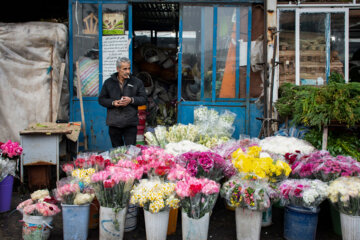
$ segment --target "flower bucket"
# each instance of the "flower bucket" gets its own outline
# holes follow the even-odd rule
[[[63,234],[64,240],[86,240],[88,235],[89,213],[90,208],[90,204],[78,205],[73,205],[61,204],[62,208],[63,228]]]
[[[316,236],[316,231],[318,219],[319,208],[314,209],[295,206],[290,205],[285,207],[284,216],[284,238],[288,240],[301,240],[305,239],[310,240],[315,240]]]
[[[331,217],[334,233],[335,233],[340,236],[342,235],[341,229],[341,225],[340,214],[338,210],[331,204],[330,205],[330,209]]]
[[[250,210],[246,208],[236,208],[235,212],[236,224],[236,229],[237,239],[240,240],[259,240],[260,238],[261,229],[262,217],[262,212],[260,211],[256,211]]]
[[[9,211],[10,210],[12,197],[13,181],[14,179],[12,175],[9,175],[3,179],[0,183],[0,213],[3,212]]]
[[[137,225],[137,220],[138,208],[136,205],[130,204],[129,204],[126,215],[125,224],[124,232],[129,232],[135,229],[136,229]]]
[[[111,208],[100,206],[100,215],[99,234],[99,238],[102,240],[112,240],[114,239],[119,240],[123,239],[124,232],[125,220],[127,209],[127,208],[120,209],[119,211],[115,211],[115,208]]]
[[[178,208],[176,209],[171,208],[169,214],[169,221],[168,225],[167,234],[168,235],[174,234],[176,232],[177,224],[178,212]]]
[[[270,226],[272,223],[272,207],[271,205],[268,209],[262,212],[262,221],[261,226],[264,227]]]
[[[98,201],[96,197],[95,197],[90,205],[89,222],[88,228],[91,229],[96,229],[98,227],[99,223],[99,212],[100,206]]]
[[[341,225],[342,239],[345,240],[356,240],[360,239],[360,216],[355,216],[347,215],[343,213],[340,213]]]
[[[22,236],[24,240],[47,240],[49,237],[51,232],[50,231],[53,218],[52,216],[47,217],[41,216],[33,216],[25,214],[23,214],[23,219]]]
[[[152,213],[148,211],[144,210],[145,223],[146,233],[146,239],[149,240],[165,240],[167,235],[167,231],[169,218],[169,210],[165,210],[157,213]]]
[[[187,213],[183,211],[182,212],[182,239],[185,240],[204,240],[208,239],[208,231],[210,218],[210,214],[208,213],[207,212],[204,216],[199,219],[195,219],[188,217]]]

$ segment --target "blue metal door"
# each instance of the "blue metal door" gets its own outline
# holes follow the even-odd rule
[[[235,122],[235,130],[233,137],[238,138],[240,133],[256,137],[261,127],[261,122],[256,120],[256,117],[263,117],[263,111],[255,106],[255,99],[250,99],[250,67],[251,45],[252,13],[252,5],[248,4],[225,5],[211,4],[194,5],[183,3],[180,8],[179,43],[178,100],[178,122],[186,124],[194,122],[193,112],[196,107],[205,106],[220,111],[229,110],[237,114]]]
[[[105,122],[106,118],[106,108],[99,105],[98,98],[103,82],[108,78],[111,73],[116,71],[115,61],[119,55],[132,58],[132,6],[125,1],[97,1],[69,0],[69,63],[70,89],[70,121],[81,121],[80,93],[77,91],[78,83],[77,79],[81,79],[81,90],[86,128],[86,132],[88,143],[88,149],[95,151],[101,151],[111,149],[111,144],[107,127]],[[116,22],[121,24],[122,20],[122,27],[114,28],[113,23]],[[79,141],[84,143],[84,137],[81,132]],[[121,52],[118,48],[122,48]]]

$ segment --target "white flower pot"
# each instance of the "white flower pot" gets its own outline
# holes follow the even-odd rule
[[[210,214],[206,213],[202,218],[198,219],[189,218],[186,212],[182,211],[182,239],[185,240],[207,240],[208,236],[208,231],[210,218]]]
[[[235,212],[236,218],[236,227],[237,239],[240,240],[259,240],[260,238],[262,219],[262,212],[260,211],[256,211],[250,210],[246,208],[236,208]]]
[[[49,237],[51,232],[50,231],[53,218],[52,216],[45,217],[43,216],[33,216],[25,214],[23,214],[23,220],[24,222],[22,230],[22,235],[24,240],[30,239],[47,240]]]
[[[157,213],[152,213],[144,209],[145,226],[146,230],[146,239],[149,240],[165,240],[167,235],[167,231],[169,218],[169,210],[162,211]]]
[[[342,239],[345,240],[359,240],[360,238],[360,216],[355,216],[347,215],[343,213],[340,213],[341,225]]]
[[[100,206],[99,232],[99,238],[102,240],[121,240],[123,239],[124,231],[125,220],[127,209],[128,208],[124,208],[115,213],[115,209],[113,208],[104,207]]]

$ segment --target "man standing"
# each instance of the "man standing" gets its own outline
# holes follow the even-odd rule
[[[112,147],[116,147],[126,145],[136,145],[136,139],[138,120],[138,106],[146,104],[147,98],[143,82],[137,78],[130,75],[130,60],[127,58],[118,58],[116,64],[117,72],[113,74],[104,82],[98,100],[101,105],[107,108],[107,114],[106,123],[109,127],[109,133],[112,144]]]

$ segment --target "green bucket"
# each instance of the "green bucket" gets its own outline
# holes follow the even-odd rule
[[[338,235],[340,236],[342,235],[341,228],[340,214],[330,202],[330,210],[332,223],[334,232]]]

